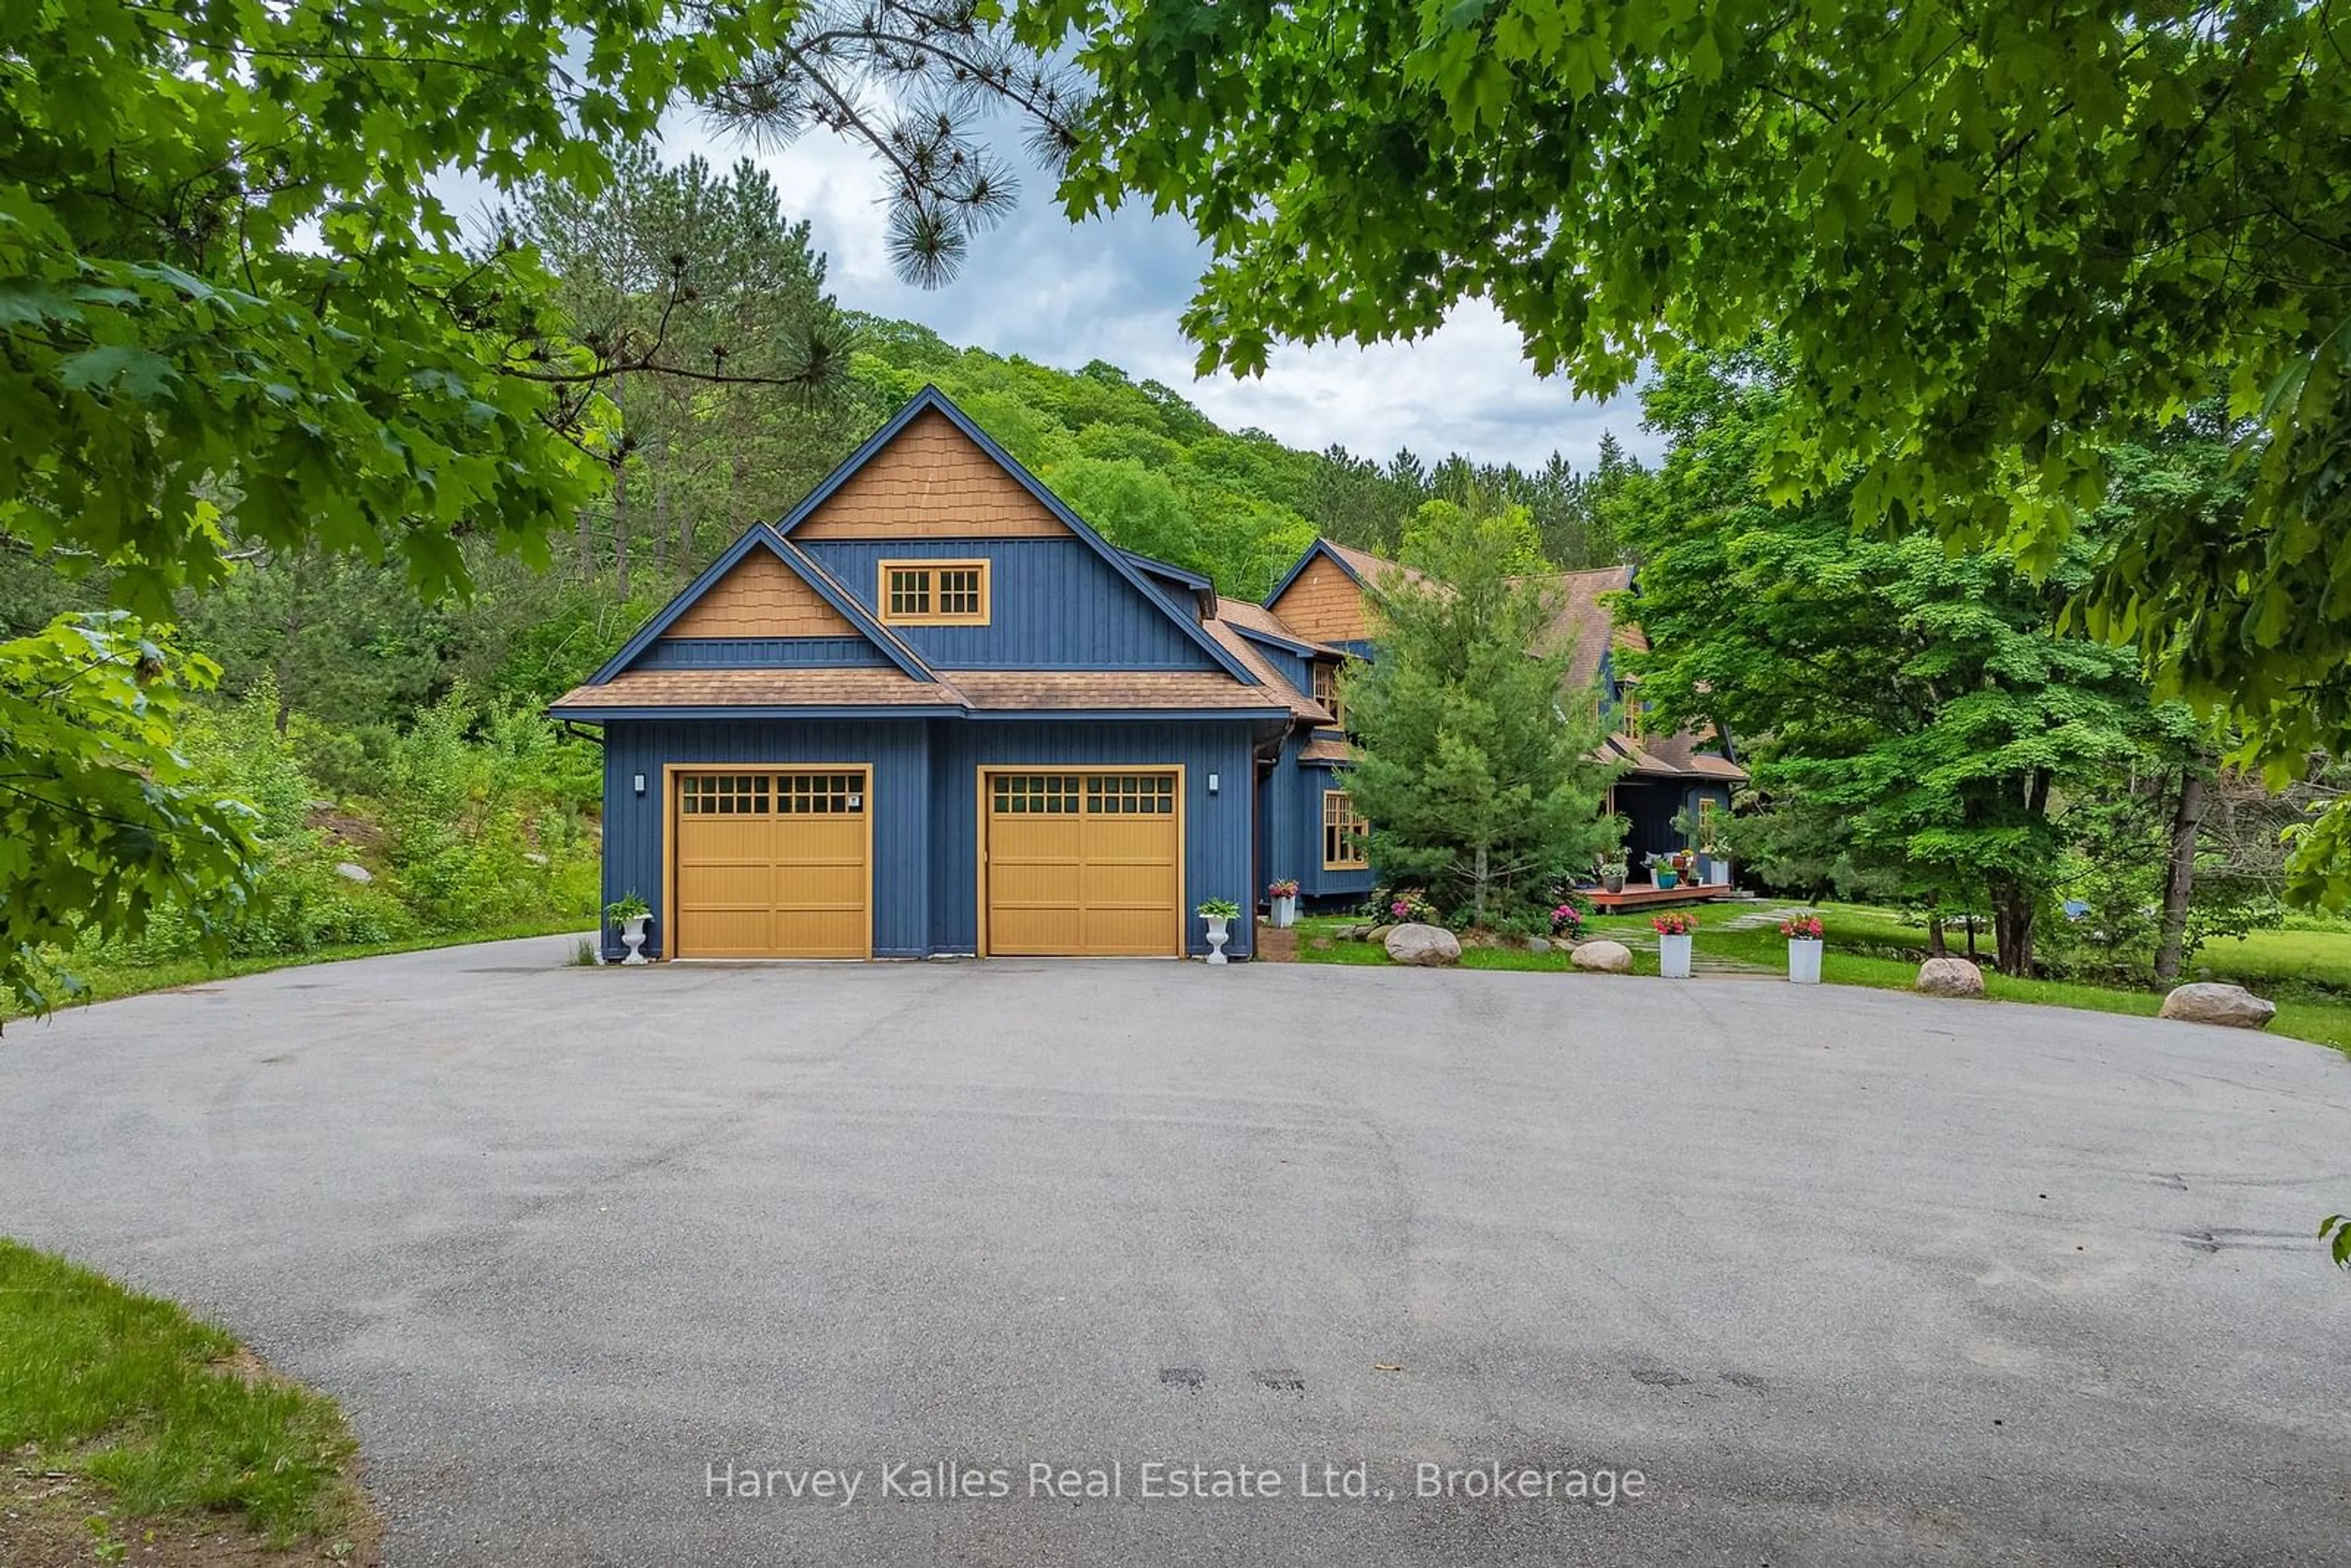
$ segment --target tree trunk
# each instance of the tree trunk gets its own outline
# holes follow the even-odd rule
[[[583,581],[591,580],[594,572],[594,554],[592,534],[592,507],[582,504],[576,514],[575,531],[579,573]]]
[[[2184,764],[2170,832],[2168,870],[2166,883],[2159,941],[2154,963],[2156,979],[2168,985],[2177,980],[2181,970],[2185,935],[2193,887],[2196,848],[2207,799],[2207,784],[2196,760]]]
[[[1991,886],[1995,946],[1995,964],[2001,973],[2020,977],[2029,977],[2033,972],[2034,898],[2029,885],[2011,880],[1997,880]]]
[[[1974,915],[1971,912],[1964,916],[1964,924],[1968,959],[1971,962],[1977,961],[1978,954],[1976,941],[1977,926]]]
[[[1944,918],[1938,914],[1929,915],[1928,923],[1928,936],[1930,958],[1940,958],[1948,956],[1948,951]]]
[[[652,563],[657,577],[661,575],[666,561],[669,534],[668,528],[669,486],[666,476],[665,444],[662,476],[655,480],[650,536],[652,543]]]
[[[615,559],[617,591],[620,599],[625,602],[630,595],[630,566],[628,553],[628,517],[627,473],[624,459],[622,464],[616,467],[613,493],[613,550]]]
[[[1476,866],[1472,904],[1472,925],[1482,929],[1486,924],[1486,893],[1489,872],[1489,860],[1488,848],[1481,844],[1476,851]]]

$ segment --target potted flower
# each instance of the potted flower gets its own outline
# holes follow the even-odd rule
[[[1602,862],[1600,868],[1600,879],[1603,889],[1609,894],[1622,894],[1627,875],[1627,863],[1621,858],[1611,858]]]
[[[1799,984],[1820,984],[1824,926],[1818,915],[1801,915],[1782,922],[1781,933],[1789,939],[1788,964],[1790,982]]]
[[[1240,915],[1238,905],[1230,900],[1210,898],[1196,907],[1196,915],[1206,922],[1207,939],[1211,951],[1206,961],[1212,965],[1226,965],[1228,961],[1223,950],[1230,934],[1230,922]]]
[[[1659,938],[1660,973],[1663,977],[1686,978],[1691,975],[1692,936],[1696,924],[1695,917],[1685,912],[1670,912],[1653,916],[1651,923]]]
[[[650,916],[650,907],[639,894],[632,890],[606,906],[604,913],[607,922],[619,926],[627,954],[622,963],[628,965],[642,965],[649,962],[641,952],[646,938],[646,925]]]
[[[1659,890],[1668,890],[1677,887],[1679,878],[1671,856],[1652,853],[1646,857],[1646,864],[1651,874],[1653,885]]]
[[[1301,883],[1295,879],[1280,879],[1269,884],[1268,893],[1271,906],[1271,924],[1278,928],[1287,928],[1294,924],[1296,917],[1296,904]]]
[[[1572,903],[1562,902],[1552,910],[1551,922],[1552,936],[1557,939],[1571,943],[1580,940],[1583,926],[1583,915]]]

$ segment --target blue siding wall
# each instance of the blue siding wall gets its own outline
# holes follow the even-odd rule
[[[845,589],[877,615],[879,562],[902,559],[986,559],[991,561],[991,623],[986,626],[893,626],[925,662],[944,669],[982,668],[1211,669],[1218,666],[1168,617],[1166,602],[1130,583],[1085,543],[1072,537],[916,541],[811,539],[802,548]]]
[[[929,858],[925,850],[931,810],[928,727],[921,720],[808,722],[732,720],[718,721],[613,721],[605,727],[604,899],[609,903],[633,890],[654,909],[648,954],[665,952],[667,928],[662,871],[664,763],[872,763],[869,807],[873,818],[873,941],[876,956],[913,956],[926,953]],[[620,955],[616,936],[605,933],[608,957]],[[645,792],[637,796],[632,780],[643,774]]]
[[[665,952],[662,851],[664,763],[870,763],[872,768],[874,951],[881,957],[974,952],[977,930],[977,768],[1176,765],[1184,768],[1186,857],[1184,903],[1192,952],[1207,952],[1203,926],[1188,912],[1208,897],[1229,897],[1248,909],[1251,896],[1252,736],[1242,721],[1087,722],[883,719],[854,722],[618,720],[605,726],[604,900],[634,891],[654,907],[648,954]],[[1227,951],[1237,957],[1250,952],[1251,922],[1238,922]],[[606,932],[606,956],[621,956],[617,936]],[[1219,792],[1207,794],[1208,774],[1219,775]],[[642,797],[633,789],[639,774],[646,780]]]
[[[862,635],[778,638],[661,638],[632,661],[632,669],[670,669],[704,667],[768,668],[852,665],[876,666],[888,663],[881,649]]]

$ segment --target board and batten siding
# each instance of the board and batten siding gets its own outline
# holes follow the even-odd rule
[[[979,923],[978,770],[983,768],[1083,770],[1086,767],[1170,767],[1183,769],[1185,847],[1184,909],[1188,951],[1206,954],[1205,929],[1190,911],[1204,899],[1225,896],[1249,908],[1252,898],[1252,726],[1237,720],[1096,721],[923,719],[838,721],[723,720],[614,720],[606,725],[604,898],[609,903],[633,890],[653,908],[647,954],[665,954],[668,925],[663,872],[664,764],[866,764],[872,767],[873,950],[878,958],[974,953]],[[1252,922],[1236,923],[1228,954],[1249,954]],[[603,936],[607,958],[622,956],[615,932]],[[643,797],[632,787],[639,773],[647,780]],[[1211,773],[1218,775],[1219,790],[1207,793]]]
[[[1152,669],[1211,670],[1217,667],[1208,654],[1168,618],[1167,606],[1123,577],[1087,544],[1064,530],[1059,537],[1021,538],[806,539],[794,536],[816,562],[868,611],[879,614],[879,564],[885,559],[987,559],[990,564],[990,622],[986,625],[933,625],[903,622],[891,627],[925,663],[938,669]]]
[[[633,891],[653,908],[647,955],[665,955],[669,926],[663,872],[663,840],[667,807],[663,794],[665,764],[867,764],[872,769],[867,808],[872,814],[872,946],[876,957],[925,956],[930,857],[925,850],[931,808],[928,725],[923,719],[813,722],[727,719],[611,721],[605,727],[604,899],[608,904]],[[603,936],[607,958],[621,956],[617,936],[609,927]],[[633,779],[642,773],[647,783],[642,797],[634,792]]]

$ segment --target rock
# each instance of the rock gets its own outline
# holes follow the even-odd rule
[[[533,852],[526,852],[522,858],[528,863],[537,867],[546,867],[550,863],[549,857],[543,853]]]
[[[1550,953],[1554,946],[1548,938],[1538,936],[1531,936],[1526,939],[1525,945],[1528,951],[1538,954]]]
[[[1607,973],[1628,974],[1632,972],[1632,953],[1625,944],[1608,940],[1593,940],[1576,945],[1572,951],[1572,963],[1577,969]]]
[[[2248,992],[2242,986],[2226,983],[2201,982],[2178,986],[2168,994],[2159,1010],[2160,1018],[2252,1030],[2266,1028],[2275,1014],[2274,1003]]]
[[[1978,966],[1967,960],[1947,956],[1928,959],[1921,967],[1913,988],[1922,993],[1943,997],[1981,998],[1986,994],[1981,972]]]
[[[364,867],[354,862],[339,862],[334,868],[337,874],[350,882],[363,885],[372,883],[372,874]]]
[[[1389,925],[1375,925],[1363,931],[1362,939],[1368,942],[1384,943],[1395,927]]]
[[[1418,966],[1446,966],[1458,963],[1462,946],[1453,934],[1441,927],[1416,923],[1406,923],[1392,928],[1384,940],[1388,957],[1400,964]]]

